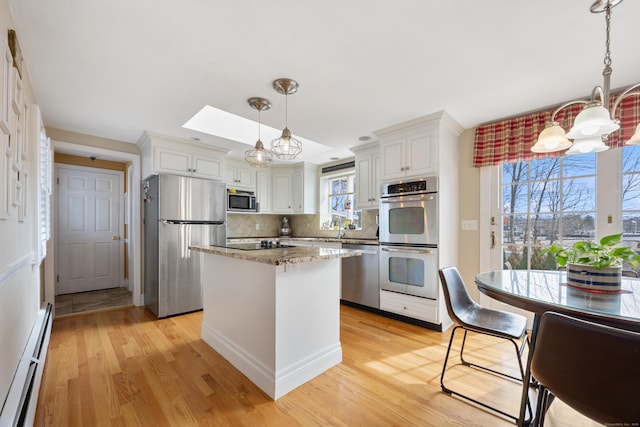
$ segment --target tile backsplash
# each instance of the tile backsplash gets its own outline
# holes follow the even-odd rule
[[[337,237],[338,232],[334,230],[320,230],[320,217],[318,214],[308,215],[297,215],[293,214],[289,215],[228,213],[227,218],[227,238],[233,238],[256,237],[277,237],[282,224],[282,218],[287,215],[292,233],[292,237]],[[345,238],[376,238],[378,210],[366,210],[362,212],[362,220],[363,226],[362,230],[346,230]]]

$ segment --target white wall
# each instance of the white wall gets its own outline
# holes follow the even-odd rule
[[[28,144],[29,159],[26,168],[29,175],[29,188],[24,189],[24,194],[28,197],[26,217],[22,222],[18,221],[18,209],[12,205],[10,215],[7,219],[0,219],[0,390],[0,402],[4,402],[14,374],[40,307],[40,274],[38,265],[32,265],[32,247],[34,242],[36,195],[35,181],[36,174],[34,158],[37,138],[29,138]],[[15,29],[11,16],[7,0],[0,0],[0,51],[4,52],[8,29]],[[25,58],[22,80],[26,102],[29,106],[33,101],[28,75],[28,58]],[[0,177],[0,188],[4,188],[8,180],[6,174]],[[13,117],[11,128],[15,128],[15,117]],[[0,154],[4,154],[5,148],[1,147]],[[4,94],[0,86],[0,95]],[[0,101],[5,98],[0,96]]]

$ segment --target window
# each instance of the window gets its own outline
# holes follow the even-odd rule
[[[505,268],[522,269],[556,269],[555,260],[548,254],[540,254],[541,250],[556,242],[568,247],[578,240],[588,240],[623,231],[623,245],[640,251],[640,146],[629,146],[619,149],[613,149],[606,153],[569,156],[502,164],[501,171],[502,264]]]
[[[556,269],[555,260],[551,254],[542,255],[539,251],[556,243],[569,245],[576,241],[596,237],[596,154],[580,155],[549,158],[525,162],[505,163],[502,167],[502,191],[503,261],[506,268],[521,269]]]
[[[36,224],[38,232],[34,233],[36,239],[33,264],[40,264],[46,255],[46,246],[51,234],[51,226],[50,222],[51,214],[51,204],[50,199],[52,187],[52,167],[53,155],[50,140],[46,135],[43,127],[41,123],[39,129],[38,154],[36,159],[38,163],[37,214]]]
[[[623,148],[622,165],[622,192],[621,196],[622,204],[622,220],[623,244],[630,247],[636,251],[640,251],[640,238],[639,229],[640,223],[640,146],[628,146]]]
[[[320,182],[320,228],[324,230],[355,229],[361,229],[361,211],[355,211],[355,170],[350,172],[321,177]]]

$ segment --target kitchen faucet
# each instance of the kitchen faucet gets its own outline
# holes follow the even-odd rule
[[[345,236],[345,230],[343,227],[343,225],[342,218],[339,218],[338,221],[338,228],[339,232],[338,234],[338,238],[341,239]]]

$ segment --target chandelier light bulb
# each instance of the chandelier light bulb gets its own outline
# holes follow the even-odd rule
[[[600,136],[595,136],[597,137],[587,138],[575,139],[572,146],[566,153],[568,155],[580,154],[593,153],[604,151],[610,148],[605,144]]]
[[[636,127],[635,133],[633,135],[626,143],[626,145],[635,145],[640,144],[640,122]]]
[[[565,150],[571,146],[571,142],[567,138],[564,131],[557,122],[551,122],[546,124],[545,129],[541,132],[535,145],[531,149],[532,152],[541,153],[545,153]]]
[[[619,129],[619,124],[615,123],[611,118],[608,110],[598,103],[594,103],[587,105],[576,117],[573,126],[566,136],[571,139],[576,138],[583,138],[593,136],[600,136],[609,134]]]

